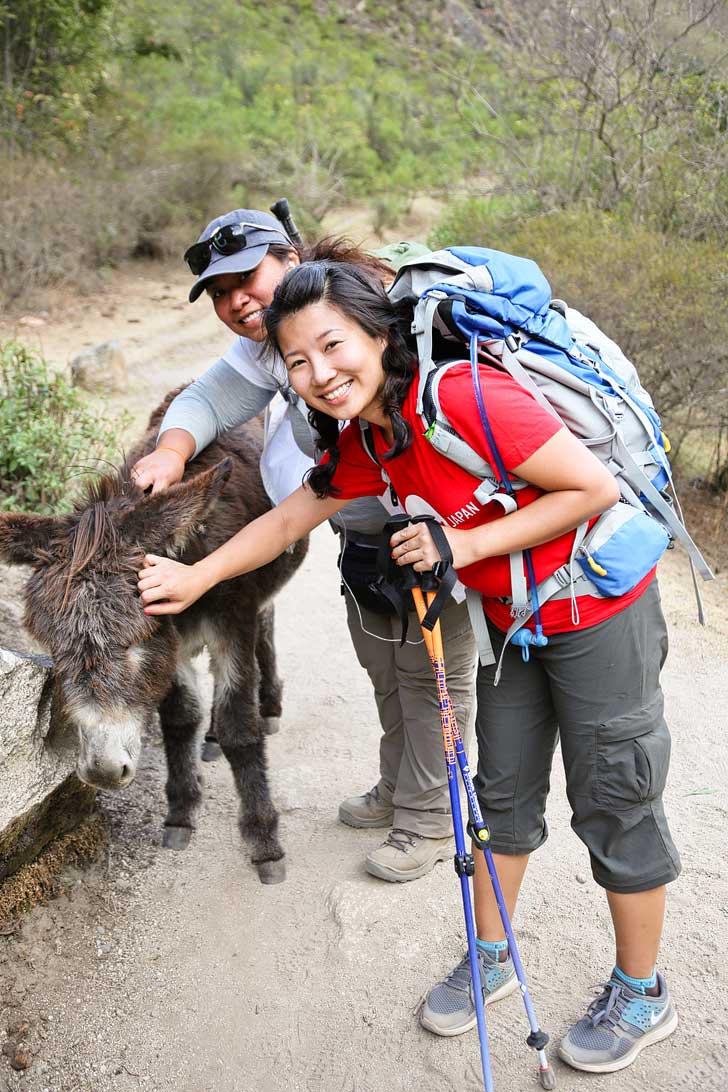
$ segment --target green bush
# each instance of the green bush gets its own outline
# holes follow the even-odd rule
[[[0,51],[3,57],[2,76],[0,83],[0,134],[9,154],[32,150],[41,159],[58,155],[82,143],[105,75],[104,67],[109,53],[110,0],[0,0]]]
[[[728,311],[724,305],[728,294],[728,264],[725,249],[715,244],[668,237],[645,225],[637,225],[597,212],[584,210],[529,217],[479,199],[453,205],[428,241],[435,246],[462,244],[489,246],[537,260],[550,282],[553,294],[590,316],[633,360],[663,419],[673,444],[673,459],[680,457],[686,472],[703,475],[718,485],[720,470],[725,467],[724,440],[728,426]]]
[[[51,372],[42,357],[17,341],[10,340],[0,343],[0,510],[25,511],[52,514],[70,509],[79,475],[98,472],[109,457],[118,460],[120,454],[119,435],[126,422],[125,416],[112,421],[100,410],[93,410],[63,375]]]

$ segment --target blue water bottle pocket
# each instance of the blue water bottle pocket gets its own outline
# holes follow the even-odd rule
[[[650,571],[657,563],[670,543],[670,535],[656,519],[624,502],[620,501],[602,515],[586,536],[577,554],[577,561],[586,575],[603,596],[618,597],[632,590]]]

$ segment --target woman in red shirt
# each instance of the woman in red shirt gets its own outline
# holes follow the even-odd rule
[[[560,567],[570,556],[575,528],[610,507],[620,496],[613,478],[597,458],[509,376],[483,364],[481,382],[494,437],[509,475],[529,483],[519,494],[519,509],[506,515],[498,505],[473,501],[477,479],[430,447],[415,409],[417,364],[402,335],[410,320],[393,306],[379,284],[352,265],[314,261],[288,273],[265,317],[269,335],[284,359],[293,388],[305,401],[327,452],[304,487],[192,568],[149,555],[138,582],[146,612],[159,615],[182,610],[217,582],[259,567],[357,496],[382,496],[386,487],[379,464],[365,450],[356,418],[370,424],[376,452],[403,506],[412,515],[433,514],[442,524],[459,578],[480,593],[497,657],[510,621],[510,553],[530,548],[538,581]],[[604,991],[562,1041],[558,1052],[572,1067],[604,1073],[630,1065],[642,1048],[671,1034],[678,1022],[664,979],[655,969],[664,913],[665,884],[678,875],[679,863],[662,810],[661,798],[669,759],[669,735],[663,718],[659,673],[667,646],[653,572],[634,589],[616,600],[579,595],[575,614],[560,601],[543,605],[542,622],[549,644],[532,650],[530,663],[524,665],[518,648],[505,646],[500,684],[494,687],[493,667],[478,669],[478,792],[508,908],[512,915],[530,853],[546,840],[545,808],[552,756],[560,734],[573,827],[588,849],[595,879],[606,891],[617,943],[615,965]],[[481,984],[487,1004],[518,987],[482,856],[476,853],[475,899]],[[428,1030],[449,1037],[476,1025],[467,958],[429,992],[419,1019]],[[469,365],[451,368],[440,384],[440,402],[449,422],[484,459],[493,462],[476,410]],[[425,523],[399,530],[391,539],[393,559],[423,573],[440,559]]]

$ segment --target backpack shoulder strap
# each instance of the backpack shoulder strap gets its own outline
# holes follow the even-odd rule
[[[362,443],[364,449],[369,456],[377,465],[381,467],[381,463],[377,455],[372,431],[370,423],[360,418],[358,418]]]
[[[491,465],[463,439],[448,419],[442,408],[439,396],[439,386],[442,379],[453,366],[460,364],[461,360],[451,360],[435,366],[429,373],[423,392],[423,412],[421,418],[425,427],[424,435],[432,446],[441,454],[452,461],[474,477],[481,479],[481,483],[473,492],[474,499],[482,506],[493,500],[501,504],[506,513],[515,510],[517,505],[514,499],[502,491],[497,474]],[[523,488],[526,483],[514,478],[512,485],[515,490]]]

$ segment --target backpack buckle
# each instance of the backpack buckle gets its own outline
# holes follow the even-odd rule
[[[562,566],[553,573],[552,577],[562,590],[570,586],[571,585],[573,578],[568,564]]]

